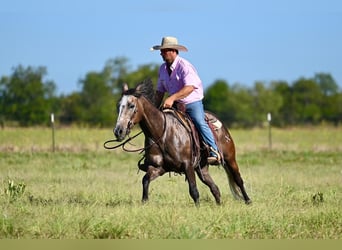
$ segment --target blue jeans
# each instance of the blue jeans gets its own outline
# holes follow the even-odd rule
[[[205,120],[205,115],[202,101],[197,101],[192,103],[186,104],[186,113],[188,113],[195,125],[195,126],[202,137],[202,138],[206,144],[207,144],[215,150],[218,151],[217,146],[215,142],[215,140],[211,130]]]

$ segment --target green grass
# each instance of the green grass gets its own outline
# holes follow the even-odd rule
[[[182,175],[167,174],[152,182],[150,188],[150,201],[143,206],[140,201],[142,189],[141,184],[142,172],[138,172],[137,163],[141,156],[136,153],[126,153],[119,149],[112,151],[103,149],[102,143],[112,137],[111,129],[82,129],[72,128],[56,129],[56,153],[51,153],[51,130],[42,128],[20,129],[7,129],[0,131],[0,238],[18,238],[97,239],[101,238],[130,239],[225,239],[292,239],[341,239],[342,231],[342,132],[341,128],[321,127],[317,128],[295,128],[284,130],[272,129],[273,145],[272,150],[268,150],[267,129],[239,130],[231,131],[236,144],[238,161],[248,192],[253,201],[252,205],[248,206],[232,198],[223,169],[213,166],[210,171],[222,194],[222,206],[217,206],[207,187],[198,181],[201,204],[199,208],[195,207],[188,193],[188,186]],[[141,146],[142,136],[133,142],[133,148]]]

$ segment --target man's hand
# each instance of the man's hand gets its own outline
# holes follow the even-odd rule
[[[163,106],[163,108],[171,108],[174,102],[178,100],[182,99],[186,97],[194,90],[194,86],[188,85],[190,86],[184,86],[181,90],[165,99]]]
[[[172,96],[171,96],[167,98],[166,98],[163,105],[163,108],[171,108],[173,106],[174,100]]]

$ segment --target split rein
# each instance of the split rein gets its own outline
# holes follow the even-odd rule
[[[118,142],[120,141],[116,139],[114,141],[114,139],[106,141],[103,146],[104,146],[105,149],[112,150],[117,148],[122,147],[123,150],[127,152],[136,152],[140,151],[140,153],[144,151],[147,148],[134,149],[134,150],[125,148],[127,147],[124,146],[133,139],[140,135],[144,131],[140,131],[140,132],[133,136],[134,137],[129,137],[128,139],[121,143],[117,145],[113,146],[108,146],[108,144]]]

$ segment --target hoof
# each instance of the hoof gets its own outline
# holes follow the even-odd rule
[[[249,200],[245,201],[245,204],[248,205],[252,204],[252,200]]]

